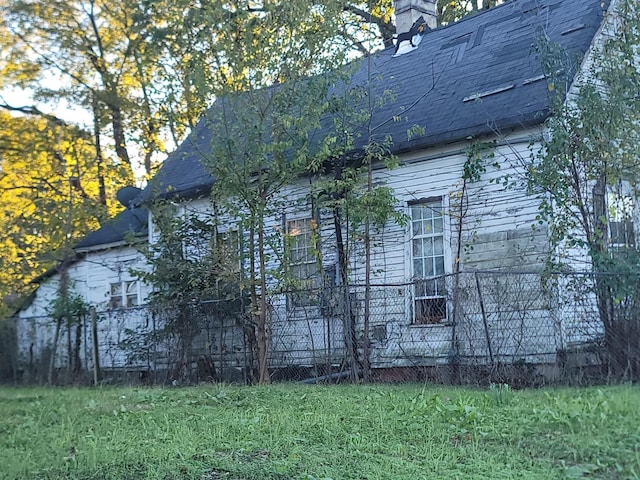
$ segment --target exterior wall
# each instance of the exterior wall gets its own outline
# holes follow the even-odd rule
[[[528,131],[503,139],[495,139],[498,144],[486,164],[499,163],[499,168],[488,165],[478,181],[468,184],[463,195],[463,168],[467,158],[467,145],[460,145],[434,152],[424,152],[402,158],[402,165],[395,170],[378,172],[378,178],[394,189],[400,207],[409,213],[407,204],[422,199],[442,198],[445,218],[445,273],[468,272],[480,270],[533,272],[541,270],[548,248],[547,231],[537,223],[537,202],[522,188],[515,186],[506,188],[500,179],[506,175],[515,176],[521,158],[528,158],[530,139],[537,131]],[[393,302],[386,293],[372,299],[371,310],[386,312],[376,316],[371,329],[385,332],[382,339],[372,344],[372,365],[383,367],[430,365],[446,362],[453,355],[491,360],[487,340],[492,344],[495,361],[532,360],[553,361],[558,342],[556,325],[550,312],[550,302],[539,300],[522,319],[522,312],[505,311],[498,297],[490,295],[495,285],[483,280],[480,290],[489,299],[484,306],[484,323],[474,277],[464,276],[458,281],[451,277],[445,279],[448,296],[448,320],[438,324],[412,325],[412,281],[410,228],[397,225],[386,225],[380,243],[375,246],[371,270],[376,273],[372,283],[409,284]],[[515,290],[523,297],[540,298],[540,283],[528,281]],[[509,333],[511,326],[518,322],[522,327],[517,335]],[[518,338],[535,337],[534,344],[524,345]],[[358,269],[358,280],[363,281],[362,269]],[[465,295],[474,297],[472,302],[463,300]],[[504,305],[516,305],[504,298]],[[454,299],[459,311],[454,311]],[[452,327],[455,319],[457,331]]]
[[[431,366],[449,362],[453,356],[483,358],[488,361],[554,361],[548,354],[557,350],[557,330],[547,303],[541,301],[530,307],[526,320],[515,311],[504,311],[493,292],[497,283],[483,280],[482,288],[487,299],[483,313],[476,298],[460,307],[462,295],[478,295],[473,277],[465,277],[465,282],[454,283],[454,276],[447,277],[448,318],[438,324],[418,325],[413,323],[412,241],[409,227],[390,222],[381,229],[374,229],[371,266],[373,284],[391,286],[371,289],[370,315],[371,365],[376,368]],[[514,174],[520,159],[529,156],[529,138],[538,132],[525,131],[505,139],[497,139],[493,158],[485,163],[499,163],[500,169],[489,165],[479,179],[463,187],[462,175],[467,156],[468,143],[432,151],[415,153],[402,157],[400,166],[394,170],[376,169],[373,182],[383,182],[393,189],[398,200],[397,209],[409,215],[411,202],[428,198],[441,198],[444,206],[445,274],[469,270],[539,270],[547,248],[546,231],[536,226],[537,205],[522,188],[505,188],[499,178]],[[339,289],[336,267],[337,257],[333,220],[329,211],[313,212],[306,200],[309,190],[308,180],[302,180],[282,190],[282,205],[265,224],[276,242],[290,220],[315,217],[319,224],[325,287],[311,304],[302,308],[292,307],[286,294],[270,296],[271,338],[269,359],[272,367],[338,365],[345,357],[344,291]],[[98,327],[101,365],[117,368],[147,368],[151,362],[172,363],[169,352],[170,345],[156,346],[152,356],[144,340],[145,334],[157,328],[161,318],[154,317],[143,308],[108,311],[110,283],[133,280],[129,269],[144,266],[144,260],[134,248],[122,248],[89,254],[69,268],[72,290],[100,312]],[[59,277],[55,275],[40,286],[32,303],[20,313],[18,321],[21,353],[26,363],[43,354],[53,339],[54,324],[49,318],[50,306],[57,293]],[[204,311],[195,316],[203,317],[202,331],[194,337],[190,352],[209,359],[238,356],[241,365],[248,347],[240,329],[216,328],[215,316]],[[356,342],[363,339],[365,273],[361,240],[350,239],[350,297],[356,324]],[[204,217],[211,214],[209,200],[205,198],[183,204],[177,214]],[[82,364],[91,367],[91,343],[88,317],[83,324]],[[532,320],[541,332],[532,344],[522,344]],[[269,269],[277,269],[280,259],[269,250]],[[65,366],[65,356],[59,353],[58,366]],[[518,334],[509,333],[516,324],[520,325]],[[144,303],[147,287],[139,299]],[[539,288],[530,284],[521,288]]]
[[[375,285],[397,285],[397,287],[372,288],[370,301],[371,363],[374,368],[435,365],[448,362],[454,355],[464,358],[485,358],[486,363],[517,361],[553,362],[559,345],[557,322],[551,312],[550,299],[542,298],[540,282],[515,277],[508,279],[523,285],[509,285],[522,297],[535,298],[526,315],[516,301],[512,311],[505,310],[496,291],[497,283],[482,279],[481,291],[487,298],[483,317],[477,297],[477,287],[472,276],[455,285],[453,277],[447,277],[449,319],[438,324],[419,325],[413,324],[412,245],[410,227],[390,222],[373,234],[371,267],[371,283]],[[457,271],[501,271],[540,272],[549,247],[546,228],[537,224],[537,201],[527,194],[524,187],[505,187],[502,178],[508,175],[513,179],[522,160],[530,158],[530,138],[540,133],[532,130],[496,140],[493,154],[479,180],[468,184],[463,194],[463,170],[469,144],[460,144],[434,151],[414,153],[401,158],[401,165],[393,170],[379,169],[374,172],[374,182],[382,182],[393,188],[398,201],[397,210],[410,214],[409,203],[422,199],[442,198],[445,218],[445,274],[452,274]],[[296,309],[288,305],[286,295],[271,297],[271,315],[277,321],[271,335],[271,358],[273,366],[314,365],[339,361],[344,355],[344,326],[338,299],[335,293],[324,291],[317,306]],[[351,298],[357,325],[356,337],[363,339],[365,270],[362,240],[350,241]],[[280,215],[276,215],[266,223],[271,229],[284,229],[283,220],[311,218],[311,206],[302,200],[308,192],[308,185],[301,181],[282,192],[287,201]],[[323,268],[331,277],[329,287],[336,281],[335,265],[337,261],[333,223],[330,212],[321,211],[319,219]],[[472,302],[461,302],[456,321],[459,330],[454,331],[453,293],[456,288],[473,296]],[[277,267],[277,259],[272,257],[271,269]],[[529,344],[522,342],[527,336],[535,339]]]
[[[110,287],[112,283],[136,280],[130,269],[145,269],[144,257],[131,246],[88,253],[69,267],[69,290],[71,294],[79,296],[87,307],[95,308],[98,318],[98,341],[100,362],[103,367],[121,368],[141,363],[140,359],[131,359],[121,347],[121,342],[126,341],[129,332],[143,331],[149,327],[150,317],[140,308],[109,309]],[[56,274],[41,283],[29,305],[23,308],[15,317],[18,342],[18,353],[21,364],[28,370],[42,369],[50,355],[55,333],[55,321],[51,316],[53,303],[58,295],[60,275]],[[80,357],[83,368],[93,368],[93,360],[90,315],[88,313],[75,321],[80,325],[81,333]],[[62,327],[56,357],[56,367],[61,368],[69,365],[67,328]],[[148,286],[138,282],[138,303],[144,303],[150,290]],[[72,341],[75,342],[75,325],[72,329]]]

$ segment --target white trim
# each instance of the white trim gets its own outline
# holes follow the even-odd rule
[[[407,202],[407,208],[409,216],[411,217],[411,209],[414,205],[418,205],[428,202],[435,202],[440,198],[442,221],[443,259],[443,276],[452,272],[451,255],[451,231],[449,209],[450,208],[449,195],[445,193],[430,195],[423,201]],[[406,313],[407,312],[408,326],[423,326],[446,325],[449,320],[450,301],[445,291],[443,296],[445,299],[446,317],[441,322],[420,324],[415,322],[415,284],[409,290]],[[407,232],[408,240],[406,243],[406,255],[407,261],[405,265],[405,272],[406,276],[411,282],[415,282],[413,267],[413,218],[408,221]]]

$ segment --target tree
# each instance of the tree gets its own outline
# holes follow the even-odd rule
[[[215,301],[233,309],[239,319],[242,314],[242,299],[237,242],[237,237],[226,235],[219,231],[215,215],[211,212],[201,212],[180,208],[181,212],[170,202],[158,201],[152,206],[155,227],[160,233],[156,242],[141,247],[150,268],[134,272],[137,276],[155,287],[148,299],[151,310],[161,319],[151,341],[158,341],[166,338],[175,342],[177,354],[172,369],[173,380],[181,381],[185,373],[193,340],[200,330],[197,320],[203,302]]]
[[[362,367],[364,380],[369,380],[369,330],[372,238],[376,229],[381,230],[389,220],[403,225],[407,218],[396,210],[396,200],[391,189],[383,184],[373,185],[373,167],[384,165],[385,169],[397,166],[397,158],[389,152],[393,139],[381,135],[371,123],[374,113],[383,107],[394,92],[387,90],[381,97],[374,100],[371,92],[372,82],[376,79],[371,79],[369,84],[361,87],[351,87],[347,83],[329,98],[330,110],[333,125],[321,140],[322,146],[309,164],[308,169],[311,179],[311,195],[318,209],[328,211],[333,223],[335,249],[337,258],[338,288],[340,292],[340,310],[342,315],[347,364],[350,368],[352,380],[357,381]],[[352,303],[351,291],[353,274],[349,260],[359,256],[364,257],[364,285],[365,289],[362,342],[358,342],[356,318]],[[356,146],[356,140],[361,134],[365,139],[357,140],[363,144]],[[324,238],[325,245],[331,240]],[[359,353],[362,349],[362,359]]]
[[[562,267],[576,263],[576,252],[586,254],[593,273],[593,290],[604,331],[604,343],[610,375],[636,378],[640,371],[640,326],[637,313],[640,306],[638,251],[633,222],[638,206],[640,131],[638,127],[640,120],[640,67],[636,50],[640,44],[640,9],[635,1],[621,0],[607,21],[610,35],[589,62],[588,72],[572,87],[576,61],[543,37],[538,47],[553,99],[552,115],[545,124],[549,133],[527,167],[527,179],[530,190],[540,196],[540,218],[549,224],[553,247],[552,265]]]
[[[272,235],[267,234],[267,223],[278,217],[284,205],[283,188],[304,173],[311,154],[310,132],[319,127],[321,115],[326,109],[327,90],[331,84],[331,75],[320,73],[333,71],[344,62],[340,47],[331,44],[341,6],[333,3],[320,9],[311,2],[299,1],[265,3],[260,12],[237,11],[218,33],[216,55],[222,60],[216,71],[220,76],[217,83],[219,100],[207,118],[216,132],[212,146],[212,156],[202,159],[215,176],[214,201],[230,219],[240,219],[238,229],[247,235],[247,286],[251,296],[258,351],[259,382],[268,382],[267,351],[268,293],[277,287],[279,272],[270,268],[276,257],[283,258],[283,238],[276,232]],[[228,18],[230,12],[223,7],[212,13]]]
[[[3,31],[12,46],[5,49],[3,72],[5,78],[16,86],[31,89],[36,99],[55,103],[63,98],[70,106],[87,111],[97,132],[96,148],[105,129],[109,126],[110,145],[121,163],[128,168],[133,179],[132,169],[137,167],[131,147],[134,142],[141,147],[141,162],[147,174],[151,172],[153,155],[164,149],[161,138],[162,122],[158,115],[162,100],[152,86],[157,58],[151,58],[147,51],[144,38],[139,33],[145,25],[140,23],[147,19],[139,13],[137,4],[123,4],[99,0],[80,2],[72,0],[57,0],[52,2],[34,1],[7,2],[3,6]],[[4,108],[12,107],[5,102]]]
[[[0,112],[0,202],[3,207],[0,213],[0,226],[2,245],[0,252],[0,295],[5,313],[10,313],[11,305],[16,306],[21,296],[29,292],[29,281],[69,256],[68,243],[94,228],[115,209],[112,201],[109,208],[99,202],[99,182],[91,141],[82,130],[56,124],[41,118],[13,117],[5,112]],[[108,184],[110,190],[122,184],[122,176],[118,176],[118,169],[112,169]]]
[[[459,20],[465,17],[496,6],[504,2],[501,0],[439,0],[437,3],[437,16],[439,24],[448,24]]]

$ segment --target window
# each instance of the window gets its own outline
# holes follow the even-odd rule
[[[317,304],[317,296],[321,278],[315,253],[315,248],[313,236],[313,227],[315,222],[311,219],[300,219],[298,220],[292,220],[287,222],[288,249],[289,271],[295,282],[295,292],[290,295],[290,305],[294,307],[297,306],[305,306]]]
[[[635,237],[633,216],[634,212],[634,203],[629,182],[622,181],[618,184],[616,190],[608,192],[607,199],[609,214],[609,240],[610,246],[614,249],[632,248],[635,247]]]
[[[131,308],[140,305],[140,301],[139,282],[134,280],[130,281],[126,281],[113,283],[110,286],[110,295],[109,308],[112,309]]]
[[[447,312],[444,279],[445,269],[444,234],[444,225],[442,201],[440,199],[433,201],[426,201],[410,205],[411,214],[412,262],[414,285],[414,307],[413,324],[431,324],[438,323],[446,319]]]

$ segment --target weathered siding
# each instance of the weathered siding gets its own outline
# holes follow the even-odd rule
[[[112,283],[136,280],[130,269],[143,269],[147,267],[143,257],[134,247],[123,247],[114,249],[88,253],[82,258],[73,263],[68,269],[70,295],[79,296],[87,308],[93,307],[98,313],[98,341],[101,363],[106,366],[124,367],[140,361],[132,359],[121,347],[121,342],[127,339],[128,332],[140,331],[150,324],[148,316],[138,309],[109,310],[110,288]],[[18,338],[18,351],[21,362],[32,367],[37,363],[42,362],[51,354],[55,331],[55,320],[51,317],[54,301],[58,296],[60,285],[60,273],[56,274],[42,281],[29,304],[18,313],[15,320]],[[75,320],[81,324],[81,346],[80,351],[81,363],[86,367],[92,367],[93,343],[90,337],[90,317],[88,313]],[[56,367],[62,367],[68,365],[68,351],[66,327],[63,327],[57,348]],[[150,290],[148,286],[139,282],[139,303],[144,302]],[[114,316],[118,312],[118,318],[105,321],[106,317]],[[75,342],[75,326],[72,334]]]
[[[530,157],[530,138],[538,131],[523,131],[519,135],[497,140],[492,157],[484,161],[485,170],[476,181],[469,181],[463,191],[463,172],[469,144],[461,144],[437,151],[414,153],[401,159],[400,166],[392,170],[378,169],[374,171],[374,182],[383,182],[395,191],[398,211],[409,213],[409,201],[442,197],[445,217],[445,271],[500,270],[541,271],[548,247],[547,230],[537,222],[537,200],[526,193],[524,186],[511,183],[507,188],[503,179],[508,177],[513,181],[523,160]],[[483,320],[478,299],[459,305],[458,332],[452,330],[453,317],[439,325],[414,325],[410,227],[388,222],[383,229],[374,227],[371,248],[371,283],[375,285],[397,284],[398,287],[372,288],[370,302],[371,363],[373,367],[422,366],[446,362],[454,355],[485,358],[487,362],[524,360],[550,361],[559,344],[557,326],[548,303],[525,307],[495,295],[495,283],[483,285],[488,299]],[[323,363],[325,357],[338,358],[344,344],[343,322],[321,308],[291,309],[284,295],[271,300],[273,318],[287,319],[286,323],[275,322],[270,346],[273,360],[277,365],[305,365]],[[349,242],[353,305],[357,324],[357,336],[362,340],[365,271],[363,241]],[[310,188],[302,181],[282,192],[287,201],[283,210],[286,219],[307,218],[311,215],[311,206],[302,201]],[[321,214],[322,257],[325,268],[336,263],[335,234],[330,211]],[[524,298],[540,298],[542,284],[530,281],[514,289]],[[449,315],[453,315],[453,279],[448,277]],[[466,288],[473,288],[472,294],[478,296],[473,282]],[[518,277],[511,277],[504,281],[523,281]],[[270,220],[276,227],[281,220],[275,218]],[[458,237],[462,242],[458,250]]]

